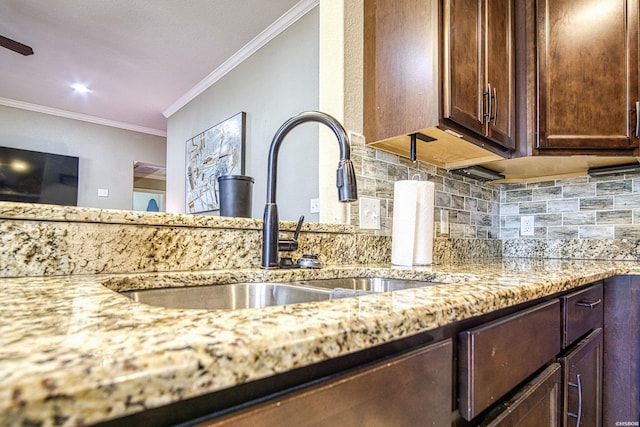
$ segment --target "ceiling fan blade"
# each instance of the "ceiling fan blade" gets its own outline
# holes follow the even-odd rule
[[[11,50],[26,56],[31,55],[35,52],[33,50],[31,47],[18,42],[0,35],[0,46],[4,47]]]

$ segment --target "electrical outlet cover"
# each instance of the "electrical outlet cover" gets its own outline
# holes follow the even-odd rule
[[[527,216],[521,216],[521,228],[520,232],[521,236],[534,236],[534,217],[529,215]]]
[[[359,197],[359,223],[361,229],[380,229],[380,200],[371,198]]]

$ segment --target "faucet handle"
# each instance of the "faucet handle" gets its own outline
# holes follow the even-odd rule
[[[300,216],[297,226],[293,235],[293,240],[296,241],[297,241],[304,219],[304,215],[303,215],[301,216]]]
[[[278,239],[278,251],[285,252],[290,252],[298,250],[298,244],[297,240],[301,229],[302,224],[304,220],[304,216],[300,216],[296,229],[293,235],[293,238],[289,239]]]

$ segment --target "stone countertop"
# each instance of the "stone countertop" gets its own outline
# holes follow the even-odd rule
[[[123,275],[100,275],[0,279],[0,301],[3,307],[0,319],[0,425],[80,426],[117,417],[263,378],[436,328],[443,325],[563,291],[618,274],[640,274],[640,263],[619,262],[518,259],[497,259],[414,268],[379,266],[352,266],[328,267],[321,270],[220,270],[204,272]],[[131,289],[252,281],[267,281],[343,277],[373,277],[377,276],[437,281],[444,284],[421,288],[335,300],[256,309],[206,311],[167,309],[140,304],[114,292]]]
[[[74,223],[90,223],[132,225],[151,225],[167,227],[200,227],[228,229],[245,229],[262,230],[263,219],[231,217],[224,217],[216,215],[198,214],[175,214],[160,212],[154,212],[92,208],[69,206],[48,205],[0,201],[0,219],[14,219]],[[304,222],[300,231],[307,232],[342,234],[351,234],[359,230],[356,226],[341,224],[330,224],[311,222]],[[297,221],[280,221],[280,230],[296,230]]]

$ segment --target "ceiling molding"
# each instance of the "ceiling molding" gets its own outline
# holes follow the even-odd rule
[[[166,131],[147,127],[140,126],[89,115],[33,104],[0,97],[0,105],[51,115],[66,118],[107,126],[163,137],[167,136]]]
[[[170,106],[163,113],[164,117],[168,118],[195,98],[219,80],[266,44],[301,18],[319,4],[319,0],[302,0],[291,9],[263,31],[191,89]]]

